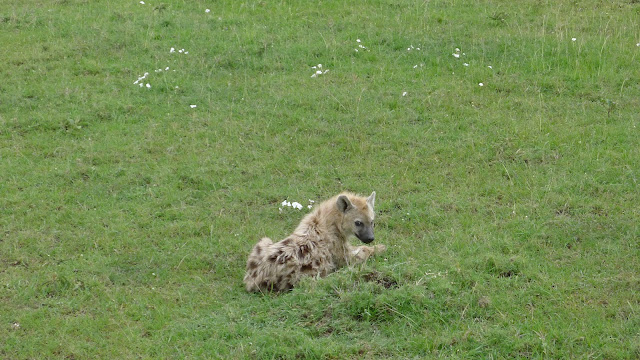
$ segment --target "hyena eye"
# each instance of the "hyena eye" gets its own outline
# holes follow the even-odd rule
[[[364,224],[360,221],[355,221],[355,225],[358,227],[364,226],[362,225]]]

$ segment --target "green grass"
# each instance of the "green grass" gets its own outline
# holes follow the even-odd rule
[[[640,201],[638,181],[640,174],[640,4],[636,1],[450,1],[163,1],[11,0],[0,3],[0,264],[0,358],[150,358],[559,358],[632,359],[640,357]],[[306,281],[289,293],[261,295],[245,293],[242,282],[247,252],[262,235],[278,240],[291,232],[305,212],[278,208],[281,201],[320,201],[343,190],[377,194],[377,241],[390,247],[384,256],[318,281]],[[132,84],[146,72],[150,90]],[[330,72],[312,79],[313,66],[319,64]]]

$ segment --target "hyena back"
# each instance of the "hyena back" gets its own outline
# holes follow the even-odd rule
[[[374,241],[374,213],[375,191],[367,198],[350,193],[342,193],[318,205],[313,212],[305,216],[292,235],[274,244],[270,238],[262,238],[252,249],[247,262],[247,269],[244,281],[247,291],[279,291],[291,289],[303,276],[323,277],[343,266],[363,261],[373,254],[382,252],[387,248],[383,245],[352,247],[347,240],[353,235],[366,244]]]

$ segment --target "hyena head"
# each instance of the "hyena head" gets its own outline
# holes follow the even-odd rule
[[[344,194],[337,197],[337,207],[343,213],[342,222],[342,229],[345,236],[355,235],[358,239],[365,243],[371,243],[374,239],[374,213],[375,191],[367,198]]]

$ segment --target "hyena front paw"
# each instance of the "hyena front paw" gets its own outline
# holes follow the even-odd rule
[[[382,244],[379,244],[374,246],[374,250],[375,254],[379,254],[386,251],[387,249],[387,247],[386,246]]]

